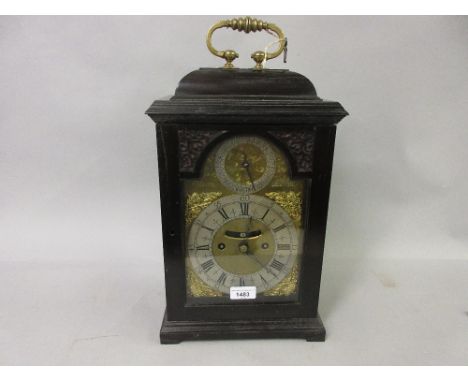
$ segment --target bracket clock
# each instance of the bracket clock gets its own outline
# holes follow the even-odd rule
[[[155,101],[146,112],[156,124],[167,306],[160,333],[160,341],[164,344],[200,339],[281,338],[301,338],[311,341],[324,341],[325,330],[317,311],[323,254],[336,125],[347,113],[339,103],[319,99],[312,83],[303,75],[287,70],[264,69],[264,62],[280,55],[288,44],[281,29],[274,24],[247,17],[221,21],[209,30],[207,40],[209,51],[227,61],[223,68],[203,68],[187,74],[180,82],[172,98]],[[238,55],[234,50],[216,50],[211,43],[212,32],[223,27],[248,33],[266,30],[277,37],[278,49],[273,52],[259,51],[252,54],[256,65],[250,69],[236,69],[232,63]]]

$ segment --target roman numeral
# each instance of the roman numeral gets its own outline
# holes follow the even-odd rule
[[[245,202],[241,202],[240,204],[241,214],[244,215],[248,215],[249,213],[249,203]]]
[[[228,214],[226,212],[223,208],[219,208],[221,209],[218,209],[218,211],[222,217],[226,220],[230,219],[229,218]]]
[[[279,226],[273,229],[273,230],[275,233],[278,232],[283,229],[286,228],[286,224],[283,224]]]
[[[214,265],[214,261],[211,259],[207,261],[202,264],[201,263],[202,270],[206,272],[210,270]]]
[[[218,279],[217,282],[218,285],[224,285],[224,281],[225,282],[227,277],[226,273],[223,272]]]
[[[245,286],[245,280],[242,278],[240,278],[239,281],[239,285],[241,286]]]
[[[275,259],[274,259],[271,264],[270,266],[275,269],[279,272],[281,272],[285,265],[285,264],[282,263]]]
[[[199,245],[201,246],[197,246],[196,248],[197,252],[199,250],[209,250],[209,245]]]
[[[260,219],[263,220],[264,220],[264,219],[267,215],[269,213],[270,209],[267,209],[262,218]]]
[[[204,225],[201,226],[201,227],[211,232],[215,232],[213,231],[215,230]]]
[[[291,248],[291,244],[278,244],[277,247],[278,250],[290,250]]]
[[[261,275],[259,275],[262,281],[265,286],[268,286],[268,281]]]

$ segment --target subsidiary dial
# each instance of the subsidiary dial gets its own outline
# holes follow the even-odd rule
[[[241,136],[232,138],[223,143],[217,150],[215,158],[215,167],[216,173],[221,183],[228,189],[237,193],[244,194],[254,193],[262,189],[268,185],[274,176],[276,168],[274,152],[268,142],[262,138],[250,136]]]

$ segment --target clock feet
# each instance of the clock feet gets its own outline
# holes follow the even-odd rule
[[[181,340],[175,339],[171,339],[161,336],[160,339],[160,343],[163,345],[173,345],[181,343]]]
[[[305,338],[307,342],[324,342],[325,340],[325,332],[318,334],[314,336],[307,337]]]
[[[294,338],[317,342],[325,340],[325,329],[319,316],[312,318],[290,318],[280,319],[234,320],[212,321],[169,321],[165,315],[162,325],[160,335],[160,340],[161,344],[176,344],[183,341],[194,340],[240,339]]]

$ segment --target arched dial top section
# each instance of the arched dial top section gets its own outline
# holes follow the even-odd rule
[[[288,152],[288,156],[291,161],[291,175],[296,176],[311,175],[313,167],[313,158],[315,143],[316,128],[300,129],[273,129],[266,132],[270,137],[280,143],[284,149]],[[179,169],[182,174],[190,176],[198,176],[198,173],[203,165],[203,159],[202,154],[209,150],[213,144],[222,140],[228,131],[220,130],[186,129],[178,129],[179,151]]]

